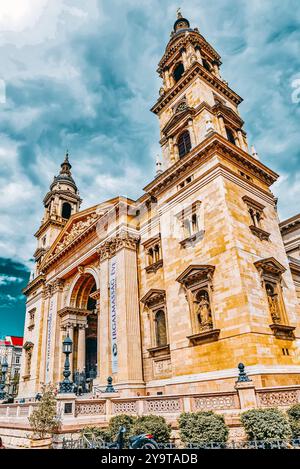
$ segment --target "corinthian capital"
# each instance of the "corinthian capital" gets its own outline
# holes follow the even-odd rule
[[[140,237],[136,235],[123,231],[117,235],[112,238],[108,239],[97,251],[100,257],[100,262],[110,258],[114,256],[116,252],[124,248],[130,249],[132,250],[136,250]]]

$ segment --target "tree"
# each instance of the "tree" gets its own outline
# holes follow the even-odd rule
[[[159,443],[165,443],[169,442],[171,434],[171,425],[167,424],[165,418],[161,416],[153,415],[144,415],[146,416],[141,416],[136,419],[133,423],[131,433],[135,435],[141,434],[145,433],[152,434],[155,441]]]
[[[201,412],[191,413],[182,413],[179,418],[179,427],[181,440],[185,443],[190,443],[225,442],[227,441],[229,432],[223,416],[210,411],[206,412],[201,410]]]
[[[294,404],[287,412],[292,432],[293,438],[297,439],[300,438],[300,404]]]
[[[61,422],[60,418],[57,414],[57,408],[55,394],[55,390],[54,386],[50,385],[44,385],[42,389],[41,398],[36,408],[32,413],[28,419],[32,430],[33,430],[34,435],[40,438],[43,438],[47,435],[51,435],[57,431],[60,428]]]
[[[243,413],[241,416],[241,421],[244,427],[249,440],[270,440],[274,439],[281,440],[285,440],[291,438],[291,430],[289,422],[285,414],[276,408],[270,408],[266,409],[252,409]]]

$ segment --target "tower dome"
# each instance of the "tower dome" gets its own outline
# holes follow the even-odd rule
[[[174,33],[182,32],[182,31],[191,29],[190,28],[190,24],[188,20],[182,16],[180,9],[178,9],[177,12],[177,19],[174,24]]]

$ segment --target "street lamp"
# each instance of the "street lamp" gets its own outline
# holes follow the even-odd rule
[[[64,341],[63,342],[63,352],[66,356],[65,360],[64,369],[63,373],[64,379],[59,385],[59,393],[72,393],[74,388],[74,384],[69,378],[71,374],[70,367],[69,355],[72,353],[72,349],[73,343],[71,339],[68,334]]]
[[[2,400],[6,398],[5,386],[6,380],[6,374],[8,370],[8,365],[6,357],[4,357],[4,358],[1,365],[1,375],[0,394],[0,400]]]

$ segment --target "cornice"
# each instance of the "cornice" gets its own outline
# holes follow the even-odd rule
[[[46,222],[41,225],[34,235],[37,238],[39,238],[44,231],[51,225],[53,225],[59,227],[64,227],[66,224],[66,220],[63,220],[61,217],[57,216],[57,218],[50,218],[46,220]]]
[[[28,296],[29,294],[39,286],[45,283],[45,276],[44,274],[40,274],[39,276],[34,279],[30,282],[28,284],[22,291],[24,295]]]
[[[178,82],[174,84],[172,88],[165,94],[160,97],[155,105],[150,110],[155,114],[159,114],[165,107],[168,103],[178,96],[178,93],[182,91],[190,82],[195,76],[200,76],[210,85],[216,90],[217,90],[236,105],[239,105],[243,100],[238,94],[234,92],[231,88],[218,78],[214,75],[206,70],[199,62],[195,62],[190,69],[187,70]]]
[[[55,190],[51,191],[48,191],[43,200],[44,205],[46,204],[49,199],[53,196],[57,195],[61,196],[65,196],[66,198],[70,200],[74,200],[74,199],[80,203],[82,202],[82,200],[79,195],[70,191],[64,190]]]
[[[249,172],[269,186],[273,184],[278,179],[278,174],[271,170],[247,153],[232,144],[226,139],[216,132],[211,132],[207,138],[169,168],[145,187],[144,190],[151,195],[156,196],[165,190],[171,185],[177,182],[187,171],[200,166],[213,154],[218,151],[223,157],[233,160],[244,168],[246,168]]]
[[[283,235],[293,231],[299,227],[300,227],[300,214],[298,214],[280,223],[279,225],[281,232]]]

